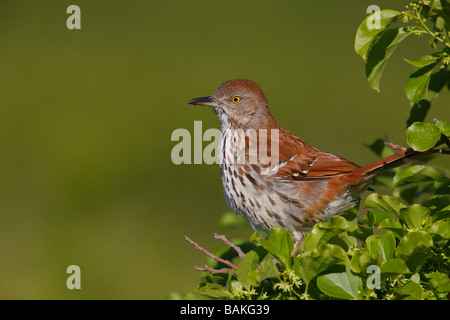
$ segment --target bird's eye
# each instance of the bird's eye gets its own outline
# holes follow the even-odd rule
[[[234,96],[236,97],[233,97],[232,101],[234,102],[232,103],[237,103],[242,99],[238,96]]]

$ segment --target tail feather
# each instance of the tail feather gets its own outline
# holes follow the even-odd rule
[[[370,175],[374,175],[397,167],[406,164],[412,160],[424,157],[437,152],[437,150],[430,149],[430,150],[422,152],[415,151],[411,149],[407,149],[382,159],[376,161],[365,166],[360,168],[359,170],[366,174]]]

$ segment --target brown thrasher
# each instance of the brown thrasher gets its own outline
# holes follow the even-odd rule
[[[212,106],[221,121],[221,135],[217,154],[220,167],[226,202],[233,211],[244,218],[257,233],[260,229],[268,234],[271,228],[276,227],[289,230],[295,239],[294,253],[302,241],[304,233],[316,223],[329,220],[331,216],[342,213],[354,206],[360,194],[367,189],[372,178],[377,174],[404,164],[405,160],[424,156],[435,151],[419,152],[407,149],[362,167],[335,155],[318,150],[279,125],[269,111],[268,102],[261,88],[253,81],[242,79],[235,79],[223,83],[212,96],[190,99],[188,104]]]

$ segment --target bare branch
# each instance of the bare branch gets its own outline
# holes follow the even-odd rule
[[[197,249],[202,252],[216,261],[223,263],[227,265],[236,270],[238,269],[238,267],[229,261],[218,257],[209,252],[205,249],[201,247],[195,242],[188,237],[184,235],[184,239],[196,247],[196,249]]]
[[[220,240],[222,240],[224,244],[230,247],[235,250],[241,259],[245,257],[246,254],[243,252],[241,248],[235,245],[228,240],[225,236],[226,235],[218,235],[216,232],[214,235],[215,239]]]
[[[394,150],[398,150],[405,151],[407,150],[407,148],[394,144],[391,142],[385,141],[384,144]]]
[[[202,268],[195,266],[193,267],[198,271],[208,271],[214,274],[232,273],[233,274],[237,275],[237,273],[235,270],[229,269],[215,269],[210,267],[206,265]]]

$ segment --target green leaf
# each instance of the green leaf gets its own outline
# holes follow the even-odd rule
[[[356,239],[363,241],[365,241],[367,237],[373,235],[374,228],[372,227],[367,227],[360,224],[359,224],[355,226],[352,231],[347,232],[348,234]],[[342,237],[343,234],[341,234],[337,237]]]
[[[397,258],[392,258],[387,261],[383,264],[381,265],[380,270],[382,280],[385,280],[402,274],[406,274],[410,273],[410,272],[406,264],[403,259]]]
[[[401,240],[397,247],[396,252],[397,256],[407,258],[416,250],[421,247],[431,247],[433,244],[431,237],[427,232],[420,230],[412,230]]]
[[[436,234],[440,236],[445,239],[449,239],[450,237],[450,220],[440,220],[436,222],[435,222],[428,227],[427,230],[429,233]]]
[[[378,228],[381,229],[390,230],[393,234],[393,235],[399,239],[403,238],[406,232],[406,231],[400,223],[400,222],[393,220],[389,219],[385,219],[380,222]]]
[[[445,296],[449,291],[450,293],[450,281],[448,275],[446,274],[436,272],[436,273],[429,274],[425,277],[429,280],[428,282],[429,286],[439,294],[443,294],[445,295],[441,298],[445,298]]]
[[[299,260],[299,268],[298,272],[303,280],[308,284],[312,280],[319,274],[332,266],[339,264],[340,265],[345,265],[350,263],[349,259],[344,250],[340,247],[336,245],[328,244],[309,252],[305,252],[300,255]]]
[[[414,61],[406,58],[404,58],[404,60],[415,67],[421,68],[439,62],[439,61],[442,57],[442,53],[438,54],[430,55],[426,55],[422,57],[418,60]]]
[[[440,211],[445,210],[448,208],[449,211],[450,209],[450,198],[446,196],[442,196],[438,195],[439,196],[434,196],[425,200],[423,203],[423,205],[431,210],[432,210],[432,215],[433,215]]]
[[[249,277],[249,273],[257,269],[260,259],[259,255],[254,251],[253,250],[249,252],[248,252],[244,258],[243,258],[239,264],[238,272],[237,277],[239,281],[247,291],[251,289],[251,281]]]
[[[441,130],[441,133],[448,137],[450,137],[450,125],[447,123],[442,121],[438,121],[434,124]]]
[[[272,229],[268,238],[266,241],[261,241],[261,245],[288,269],[292,266],[292,257],[291,255],[294,247],[294,240],[292,236],[289,231],[278,228],[272,228]]]
[[[433,220],[436,221],[444,219],[450,218],[450,205],[441,210],[437,211],[435,215],[433,216]]]
[[[442,32],[443,30],[445,33],[446,22],[443,16],[437,16],[435,21],[435,25],[434,30],[438,31],[438,30]],[[448,19],[448,16],[447,17]]]
[[[379,12],[371,14],[362,22],[357,31],[355,39],[354,48],[357,54],[360,55],[366,62],[367,54],[369,48],[377,35],[384,31],[390,24],[392,24],[401,13],[397,11],[391,10],[380,10]],[[374,26],[373,23],[376,18],[379,22],[379,26]]]
[[[279,276],[279,272],[277,267],[273,259],[268,257],[261,262],[259,280],[261,281],[270,278],[278,278]]]
[[[266,258],[261,262],[260,269],[249,272],[248,277],[250,281],[252,286],[257,287],[265,280],[271,278],[279,278],[279,273],[278,269],[276,265],[271,258]]]
[[[446,182],[450,180],[446,177],[434,167],[422,165],[414,165],[402,170],[397,172],[393,179],[393,187],[399,187],[413,183],[432,181]]]
[[[349,226],[349,222],[342,217],[338,216],[334,216],[329,222],[322,222],[315,225],[306,236],[303,242],[303,251],[310,251],[316,249],[316,248],[329,242],[330,239],[339,234],[345,231]]]
[[[376,221],[376,217],[373,210],[367,210],[367,214],[363,217],[363,221],[370,227],[373,227]]]
[[[317,278],[317,285],[321,291],[328,295],[336,298],[345,299],[362,299],[362,281],[359,276],[354,274],[350,269],[346,268],[344,271],[340,272],[329,273],[321,275]]]
[[[429,123],[415,122],[406,130],[407,140],[408,145],[416,151],[425,151],[433,148],[440,139],[441,135],[440,129],[433,124]]]
[[[366,246],[369,253],[378,259],[378,263],[380,264],[384,263],[390,259],[393,258],[393,254],[396,247],[396,242],[394,237],[392,233],[388,232],[385,233],[371,236],[366,239]]]
[[[392,220],[396,218],[394,215],[385,211],[383,211],[377,210],[373,212],[375,217],[375,223],[378,224],[382,221],[386,219],[390,219]]]
[[[427,232],[420,230],[413,230],[406,234],[400,241],[396,249],[395,253],[397,257],[403,259],[406,263],[409,269],[413,271],[427,259],[431,256],[431,247],[433,246],[433,242],[431,236]]]
[[[413,103],[417,103],[421,100],[424,99],[427,93],[430,80],[430,76],[433,69],[436,66],[437,62],[421,67],[415,67],[412,72],[408,79],[407,83],[405,87],[405,92],[408,99]]]
[[[431,74],[430,79],[428,86],[428,90],[426,95],[423,99],[412,105],[409,117],[407,121],[407,127],[411,125],[415,122],[420,122],[424,121],[430,107],[432,103],[437,97],[442,88],[450,81],[450,71],[441,70]]]
[[[352,234],[349,233],[351,232],[344,232],[342,233],[341,233],[337,236],[332,239],[331,239],[330,243],[340,245],[344,250],[348,250],[352,248],[357,248],[358,244],[357,237]]]
[[[350,266],[353,271],[357,273],[361,273],[363,270],[367,270],[369,266],[377,263],[375,259],[369,254],[367,248],[362,249],[354,252],[350,262]]]
[[[394,197],[386,195],[379,195],[375,193],[373,193],[368,195],[365,201],[365,205],[367,208],[371,208],[380,209],[392,214],[396,216],[399,216],[399,212],[401,208],[405,208],[406,206],[402,203],[394,198]]]
[[[408,36],[412,33],[408,31],[402,27],[401,28],[389,29],[382,33],[379,38],[374,45],[371,46],[367,56],[366,71],[366,76],[369,83],[371,87],[377,91],[380,91],[379,86],[381,76],[385,66],[388,60],[400,42],[404,40]]]
[[[421,286],[415,282],[411,281],[409,281],[401,287],[400,288],[396,288],[395,291],[397,293],[397,297],[395,298],[402,300],[420,300],[422,297],[423,290]]]
[[[399,213],[402,219],[410,229],[417,228],[421,228],[427,221],[430,215],[431,210],[418,204],[415,204],[405,208],[400,209]]]
[[[232,295],[230,291],[224,289],[221,285],[213,283],[207,283],[206,285],[201,287],[197,289],[193,292],[185,296],[185,300],[228,300],[232,299]]]

